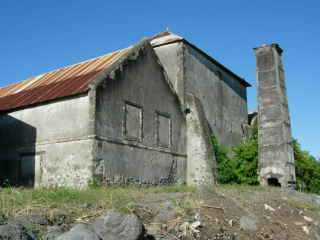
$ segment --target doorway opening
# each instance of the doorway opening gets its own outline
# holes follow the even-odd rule
[[[278,179],[276,178],[268,178],[268,186],[279,187],[281,187],[281,185]]]

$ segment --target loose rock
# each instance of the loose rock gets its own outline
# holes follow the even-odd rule
[[[95,231],[102,240],[138,240],[144,233],[144,228],[140,220],[134,215],[124,215],[117,212],[111,211],[105,216],[99,218],[93,223],[93,227]]]
[[[75,226],[69,231],[61,235],[56,239],[58,240],[100,240],[100,239],[94,231],[90,225],[84,224],[78,224]]]
[[[256,219],[250,216],[244,216],[240,218],[240,229],[246,231],[256,231],[257,229],[256,223]]]
[[[11,223],[7,223],[9,224],[1,225],[0,228],[0,239],[9,240],[33,240],[35,239],[27,230],[23,225],[19,224]]]
[[[54,240],[58,238],[58,237],[64,233],[63,228],[64,227],[58,226],[51,226],[53,227],[48,227],[46,235],[44,236],[44,240]]]

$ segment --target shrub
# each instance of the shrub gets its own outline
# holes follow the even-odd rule
[[[253,134],[249,138],[244,140],[241,144],[233,149],[233,160],[235,163],[235,171],[238,178],[239,183],[249,185],[259,185],[258,176],[258,138],[257,129],[253,129]]]
[[[229,156],[229,150],[225,147],[219,144],[217,138],[213,136],[212,141],[213,147],[217,162],[218,174],[218,182],[222,184],[238,183],[238,178],[235,171],[235,164]]]

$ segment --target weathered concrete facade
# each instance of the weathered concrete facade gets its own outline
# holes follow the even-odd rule
[[[214,134],[221,144],[230,147],[234,146],[240,143],[245,134],[245,127],[248,123],[247,100],[247,95],[246,88],[251,85],[249,84],[189,42],[182,38],[172,33],[168,33],[151,41],[156,53],[164,67],[174,88],[178,95],[181,103],[186,112],[187,126],[187,182],[191,185],[197,185],[205,182],[212,183],[216,181],[216,163],[211,144],[211,138]]]
[[[259,161],[260,181],[262,185],[275,185],[279,184],[284,187],[295,184],[296,179],[295,174],[294,158],[291,131],[291,127],[285,81],[283,65],[281,60],[282,50],[276,43],[269,45],[264,45],[255,49],[257,61],[258,104],[259,140]]]
[[[139,55],[135,61],[129,63],[114,80],[108,80],[97,90],[96,121],[97,151],[97,161],[103,161],[103,179],[108,183],[164,184],[176,182],[185,183],[186,157],[185,119],[177,96],[173,93],[155,54],[150,45]]]
[[[172,83],[182,103],[185,104],[185,94],[192,94],[200,100],[207,121],[213,134],[218,138],[220,143],[226,146],[234,146],[239,144],[244,134],[243,127],[248,122],[247,99],[247,88],[249,84],[232,73],[220,64],[216,62],[196,47],[184,40],[180,39],[171,43],[163,43],[158,40],[153,43],[156,52],[165,68]]]
[[[86,186],[88,182],[92,177],[92,152],[93,140],[89,138],[89,109],[90,103],[87,95],[77,97],[24,109],[3,115],[0,115],[0,122],[1,136],[7,136],[0,139],[0,166],[6,173],[1,173],[1,178],[6,178],[10,179],[10,184],[19,184],[52,187],[61,186],[76,186],[81,187]]]
[[[233,146],[239,143],[243,135],[243,124],[247,123],[246,88],[250,85],[226,68],[189,43],[181,40],[158,45],[154,38],[150,40],[145,40],[131,47],[98,58],[57,70],[0,90],[0,135],[8,137],[0,139],[0,183],[9,178],[13,184],[20,184],[38,187],[54,187],[65,186],[83,188],[93,181],[101,181],[107,184],[125,184],[132,183],[145,185],[177,183],[187,183],[191,185],[214,184],[216,175],[216,165],[210,138],[214,133],[224,145]],[[162,35],[158,35],[158,43],[162,41]],[[164,36],[174,36],[170,32]]]

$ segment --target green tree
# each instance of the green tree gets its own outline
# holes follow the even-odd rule
[[[296,139],[293,143],[295,160],[296,172],[297,186],[299,190],[320,194],[320,162],[308,152],[302,150],[300,145]]]

